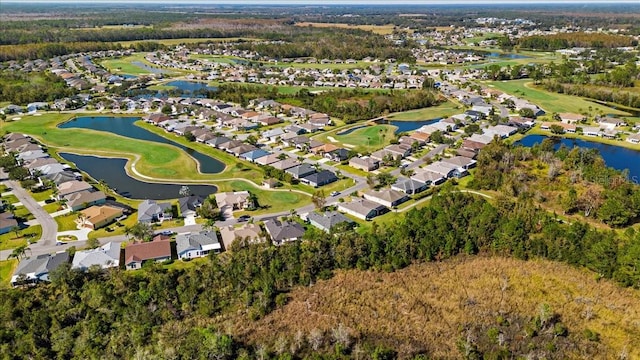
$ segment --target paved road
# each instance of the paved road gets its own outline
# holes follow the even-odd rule
[[[13,193],[28,211],[35,216],[35,221],[42,226],[42,236],[40,241],[30,246],[33,252],[40,248],[47,252],[56,243],[58,226],[54,219],[37,203],[29,193],[20,186],[19,182],[10,180],[5,180],[4,182],[10,189],[11,187]],[[0,259],[5,259],[11,254],[11,250],[0,251]],[[0,178],[6,179],[6,175],[4,172],[0,172]]]

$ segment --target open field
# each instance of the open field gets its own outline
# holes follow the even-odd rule
[[[628,113],[619,110],[613,109],[579,97],[569,95],[553,93],[533,86],[533,82],[529,79],[521,79],[523,80],[500,81],[486,82],[488,86],[519,97],[538,105],[548,113],[559,112],[581,113],[588,110],[591,106],[593,113],[598,113],[601,111],[606,114],[629,115]]]
[[[448,100],[448,101],[433,107],[424,108],[391,114],[388,118],[389,120],[406,121],[411,121],[426,120],[438,118],[445,118],[449,116],[454,115],[457,113],[463,112],[463,107],[458,105],[453,102]]]
[[[188,71],[173,69],[161,69],[146,60],[144,53],[138,53],[130,56],[119,58],[113,58],[100,61],[101,65],[114,74],[141,75],[149,75],[153,73],[153,71],[134,64],[134,62],[139,62],[151,68],[161,70],[165,76],[170,75],[189,73]]]
[[[636,346],[640,333],[637,322],[640,317],[640,291],[622,288],[606,280],[597,280],[591,272],[555,262],[537,260],[525,261],[507,258],[477,256],[456,258],[440,262],[416,264],[392,273],[369,271],[338,271],[331,280],[321,280],[309,287],[299,287],[290,293],[289,303],[256,322],[249,321],[247,314],[240,313],[216,320],[218,326],[232,329],[234,336],[269,347],[271,343],[264,344],[264,339],[284,339],[291,344],[297,332],[307,335],[314,331],[325,335],[328,342],[332,331],[342,324],[354,342],[374,341],[397,349],[399,358],[412,358],[411,354],[422,353],[431,358],[464,358],[457,344],[470,336],[478,340],[485,352],[490,346],[490,329],[498,329],[504,336],[504,347],[524,353],[531,351],[545,352],[544,343],[553,344],[554,354],[562,358],[617,358],[623,351],[630,359],[640,357],[640,347]],[[525,336],[525,330],[545,305],[567,327],[567,337],[549,335]],[[586,329],[599,334],[599,342],[590,341]]]
[[[10,260],[4,260],[0,261],[0,289],[9,287],[12,274],[18,264],[18,260],[12,259]]]
[[[306,22],[300,22],[295,24],[296,26],[303,27],[335,28],[354,29],[358,29],[372,32],[377,34],[384,35],[392,34],[395,27],[393,24],[381,25],[354,25],[342,23],[328,23]]]
[[[389,125],[374,125],[355,130],[349,134],[343,135],[336,135],[334,138],[338,141],[344,144],[354,145],[356,150],[362,152],[371,152],[388,145],[395,135],[394,134],[396,127]]]
[[[383,93],[391,91],[388,89],[370,88],[371,89],[363,88],[347,88],[325,87],[294,86],[286,85],[275,85],[277,86],[260,84],[250,83],[243,83],[240,85],[246,86],[269,87],[276,87],[280,95],[291,95],[295,94],[300,90],[305,89],[311,92],[327,91],[336,90],[345,90],[343,91],[357,90],[367,92],[372,92]],[[209,86],[220,86],[221,84],[225,84],[225,82],[213,81],[208,83]],[[407,91],[409,90],[394,90],[396,92]],[[238,84],[236,83],[229,83],[232,84]],[[296,100],[295,98],[290,100]]]

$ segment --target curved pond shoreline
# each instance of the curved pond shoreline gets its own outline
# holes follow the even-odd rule
[[[97,181],[103,180],[120,195],[127,198],[136,199],[149,199],[160,200],[173,199],[181,197],[179,193],[182,186],[188,186],[191,193],[196,195],[207,196],[217,191],[217,187],[213,185],[209,185],[182,183],[169,183],[150,181],[143,181],[133,177],[127,172],[126,165],[129,159],[125,158],[90,155],[75,154],[68,152],[60,152],[58,156],[74,164],[80,169]]]
[[[556,150],[562,145],[566,146],[569,148],[578,147],[590,149],[597,149],[607,165],[621,171],[628,169],[630,178],[640,180],[640,151],[624,147],[579,138],[555,137],[544,135],[533,135],[528,135],[513,144],[530,147],[543,141],[548,138],[554,140],[554,147]]]
[[[57,125],[60,129],[69,129],[73,128],[80,129],[87,129],[107,132],[129,138],[146,141],[150,141],[174,146],[184,151],[190,156],[196,160],[198,171],[204,174],[216,174],[225,170],[226,165],[219,160],[176,142],[154,133],[134,124],[140,117],[95,116],[94,116],[80,116],[68,120]]]

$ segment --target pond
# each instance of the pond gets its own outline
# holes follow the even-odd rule
[[[165,70],[158,68],[150,66],[140,61],[132,61],[131,64],[150,72],[154,74],[168,74],[172,72]]]
[[[488,54],[487,53],[487,57],[495,58],[512,59],[526,59],[531,57],[519,54],[509,53],[504,53],[492,52]]]
[[[438,122],[443,118],[436,118],[434,119],[425,120],[407,121],[390,121],[389,124],[397,127],[395,133],[406,132],[413,131],[425,125],[429,125]]]
[[[180,90],[185,94],[189,94],[199,90],[206,89],[204,90],[216,91],[217,87],[208,86],[207,83],[201,82],[190,81],[180,80],[177,80],[166,83],[167,86],[171,86],[176,88]]]
[[[224,170],[225,165],[221,162],[211,157],[146,130],[132,124],[140,118],[132,117],[112,117],[100,116],[98,117],[79,117],[59,125],[60,128],[79,128],[90,129],[109,132],[126,137],[142,140],[150,141],[172,145],[184,150],[198,162],[200,172],[205,173],[218,173]]]
[[[359,125],[336,133],[336,135],[340,136],[343,135],[347,135],[353,132],[353,131],[367,127],[369,125]]]
[[[578,147],[598,150],[608,166],[621,171],[627,169],[629,170],[629,175],[631,179],[640,179],[640,151],[630,149],[617,146],[579,139],[558,138],[552,137],[555,143],[554,148],[558,149],[562,144],[569,148]],[[515,143],[529,147],[541,142],[545,139],[550,137],[540,135],[530,135]]]
[[[178,194],[183,185],[179,184],[164,184],[143,182],[130,177],[125,170],[126,159],[116,158],[103,158],[99,157],[66,153],[60,153],[59,155],[66,160],[71,162],[97,180],[103,180],[113,189],[119,194],[128,198],[161,200],[172,199],[182,197]],[[196,195],[207,196],[217,191],[217,187],[210,185],[187,185],[191,193]]]

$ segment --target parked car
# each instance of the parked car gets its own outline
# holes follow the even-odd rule
[[[247,221],[252,217],[248,215],[243,215],[238,218],[238,221],[242,222]]]
[[[339,195],[341,193],[337,191],[334,191],[330,193],[330,196],[334,197]]]

